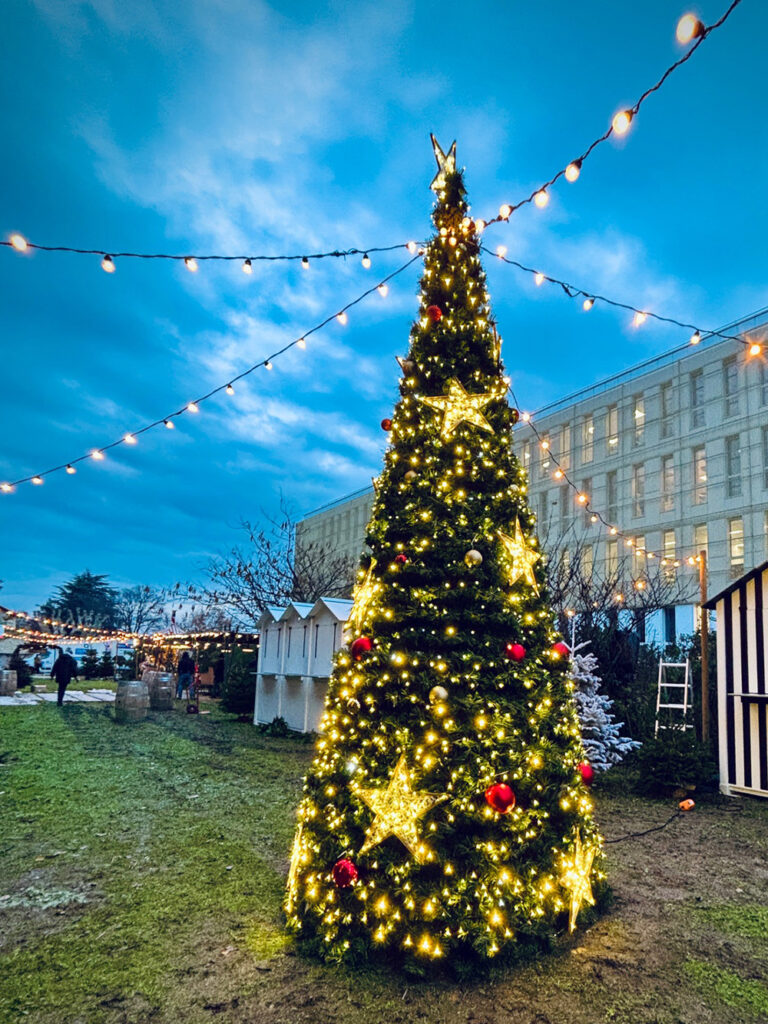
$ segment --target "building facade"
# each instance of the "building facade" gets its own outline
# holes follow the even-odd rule
[[[607,576],[629,560],[630,575],[640,576],[649,556],[689,574],[695,584],[697,568],[682,565],[703,550],[707,552],[709,593],[720,590],[768,555],[768,357],[765,350],[768,321],[757,317],[724,327],[720,333],[739,335],[748,343],[710,338],[647,362],[540,409],[515,428],[514,444],[528,476],[529,501],[545,551],[556,549],[567,558],[569,544],[578,549],[582,565]],[[309,536],[328,547],[358,556],[364,545],[364,533],[374,496],[371,488],[312,512],[301,524],[296,536]],[[662,619],[653,639],[668,641],[694,628],[694,610],[691,604]],[[594,511],[621,532],[621,538],[593,516]]]

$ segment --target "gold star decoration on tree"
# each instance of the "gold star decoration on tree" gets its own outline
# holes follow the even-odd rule
[[[430,136],[438,168],[438,172],[431,183],[430,188],[437,193],[444,187],[446,175],[450,173],[455,173],[456,169],[456,141],[453,142],[447,154],[445,154],[434,136],[431,132]]]
[[[539,588],[534,572],[534,565],[540,559],[540,555],[528,542],[523,532],[518,518],[515,523],[515,530],[512,537],[500,531],[498,535],[510,560],[509,583],[514,584],[521,578],[532,587],[535,593],[539,594]]]
[[[594,905],[595,901],[591,885],[591,873],[596,851],[596,846],[582,846],[581,834],[577,830],[572,857],[566,860],[567,869],[561,878],[562,885],[570,892],[570,904],[569,931],[573,932],[576,926],[577,919],[583,904]]]
[[[367,831],[365,841],[360,851],[361,856],[393,834],[403,843],[417,862],[423,861],[423,855],[420,851],[421,841],[417,821],[443,798],[445,795],[419,792],[412,789],[410,773],[407,766],[405,755],[401,755],[385,789],[358,789],[357,794],[374,813],[375,817]]]
[[[465,421],[493,433],[493,429],[481,410],[497,396],[492,392],[483,394],[469,394],[457,379],[451,378],[448,383],[448,395],[432,397],[421,396],[420,400],[425,404],[443,413],[443,422],[441,428],[442,438],[449,438],[458,425]]]
[[[373,577],[373,571],[376,564],[375,557],[370,563],[364,579],[356,585],[353,596],[353,605],[345,624],[345,628],[347,632],[358,634],[362,632],[367,622],[371,608],[380,591],[381,583]]]
[[[298,888],[298,880],[300,868],[304,856],[303,839],[303,823],[299,823],[293,844],[287,884],[287,896],[289,913],[292,912],[295,904]]]

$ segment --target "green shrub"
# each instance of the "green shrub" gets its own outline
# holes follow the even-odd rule
[[[283,717],[275,717],[269,724],[260,724],[258,727],[260,732],[271,737],[282,738],[293,735],[286,721]]]
[[[235,646],[228,655],[221,692],[221,705],[224,710],[242,717],[247,717],[253,714],[255,701],[256,679],[256,662],[253,652],[245,652]]]
[[[656,796],[668,796],[674,791],[713,788],[717,781],[717,769],[710,748],[698,741],[693,730],[668,729],[661,732],[658,738],[647,740],[635,755],[634,766],[639,770],[635,788],[643,795]]]
[[[17,688],[21,689],[26,686],[31,685],[33,673],[31,668],[22,656],[20,650],[16,649],[10,657],[8,666],[9,670],[14,670],[17,674]]]
[[[95,649],[88,647],[82,660],[78,674],[85,680],[89,680],[99,678],[99,660]]]

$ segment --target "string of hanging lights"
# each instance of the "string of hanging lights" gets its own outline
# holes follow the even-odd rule
[[[759,343],[739,335],[728,334],[718,330],[705,329],[684,321],[657,313],[601,295],[594,291],[587,291],[575,285],[537,270],[507,256],[507,248],[501,244],[495,251],[485,246],[481,246],[483,251],[497,257],[503,262],[532,276],[537,286],[547,283],[559,286],[568,297],[575,300],[582,299],[582,309],[586,312],[590,311],[597,302],[633,313],[632,326],[637,328],[643,325],[649,318],[659,322],[673,325],[693,332],[690,337],[689,344],[696,346],[704,339],[715,337],[738,342],[746,348],[750,356],[759,356],[763,350]]]
[[[91,624],[75,623],[42,615],[33,615],[23,611],[1,608],[0,617],[7,619],[13,619],[33,622],[47,626],[68,629],[86,630],[91,634],[114,634],[115,630],[96,626]],[[6,623],[6,629],[22,629],[11,623]]]
[[[51,253],[63,253],[101,257],[101,267],[106,273],[113,274],[117,268],[116,261],[122,259],[156,260],[182,263],[190,273],[198,272],[200,262],[240,262],[243,274],[252,275],[254,264],[260,262],[300,262],[303,269],[308,270],[312,262],[330,258],[345,258],[360,255],[362,267],[368,269],[372,266],[370,253],[384,253],[405,249],[413,255],[420,246],[415,242],[411,241],[385,246],[373,246],[366,249],[354,247],[346,249],[314,253],[282,255],[259,254],[243,255],[219,254],[191,254],[153,253],[134,251],[120,251],[70,246],[53,246],[33,242],[17,232],[10,235],[8,239],[0,241],[0,245],[22,253],[37,251]]]
[[[389,282],[409,268],[421,255],[421,249],[404,264],[341,308],[267,357],[253,364],[242,372],[181,407],[135,430],[128,432],[118,439],[39,473],[0,483],[0,492],[7,494],[13,493],[17,486],[27,483],[40,486],[44,483],[44,478],[52,474],[63,471],[70,475],[76,474],[78,464],[91,460],[103,461],[108,451],[119,446],[132,446],[136,444],[139,436],[160,426],[170,430],[175,428],[175,420],[186,414],[198,414],[202,404],[222,392],[232,396],[235,392],[234,384],[261,368],[271,372],[275,360],[293,348],[305,349],[308,338],[334,321],[344,325],[348,324],[348,311],[376,292],[382,297],[386,297],[389,291]]]
[[[590,144],[583,153],[563,166],[547,181],[532,190],[528,196],[515,202],[503,202],[496,216],[475,221],[475,226],[481,231],[491,224],[508,221],[515,211],[532,202],[539,209],[546,207],[550,197],[550,189],[561,177],[571,184],[578,180],[584,163],[596,149],[613,135],[622,136],[626,134],[646,99],[661,88],[670,75],[689,60],[708,36],[723,25],[742,0],[732,0],[731,4],[718,21],[706,27],[694,14],[688,13],[679,19],[676,31],[676,40],[682,45],[693,44],[689,50],[666,70],[656,83],[644,91],[632,107],[619,110],[613,117],[607,130]]]
[[[599,524],[606,528],[610,537],[624,542],[625,547],[633,550],[637,556],[651,560],[658,559],[658,564],[668,571],[688,566],[696,566],[701,560],[699,552],[687,556],[668,558],[663,554],[636,544],[635,535],[621,528],[592,506],[590,496],[582,491],[570,476],[562,461],[553,451],[549,440],[540,434],[530,414],[522,413],[520,421],[530,428],[538,443],[539,448],[554,464],[553,479],[568,486],[574,495],[575,506],[582,509],[589,518],[590,525]],[[636,580],[634,585],[637,590],[644,590],[645,583],[641,578]],[[516,406],[519,406],[514,390],[510,387],[510,393]],[[624,600],[623,594],[617,594],[616,599],[620,602]]]

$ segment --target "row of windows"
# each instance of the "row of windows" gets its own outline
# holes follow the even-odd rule
[[[690,413],[690,428],[694,429],[706,426],[708,407],[713,421],[720,414],[716,406],[706,404],[704,368],[690,372],[688,382],[688,409]],[[738,357],[734,355],[724,360],[722,366],[722,414],[726,419],[742,413],[742,391],[740,387]],[[673,380],[659,385],[659,419],[661,439],[674,436],[676,422],[675,386]],[[593,463],[595,456],[595,414],[587,413],[582,416],[577,428],[576,440],[581,466]],[[646,402],[644,393],[638,393],[631,398],[631,424],[627,436],[632,448],[640,448],[645,444],[646,422]],[[621,441],[619,421],[619,405],[615,403],[608,406],[603,414],[604,422],[605,456],[611,456],[619,453]],[[561,469],[570,470],[574,450],[571,424],[567,423],[558,428],[555,444]],[[768,364],[760,363],[760,396],[762,405],[768,405]],[[553,439],[547,434],[543,436],[545,455],[541,463],[541,474],[546,477],[550,469],[550,460],[546,454]],[[523,466],[530,469],[531,441],[523,443]]]
[[[740,435],[736,434],[724,438],[723,465],[723,480],[726,498],[737,498],[743,496],[743,480],[742,449]],[[687,486],[691,489],[686,497],[694,506],[707,503],[709,478],[706,445],[699,445],[691,449]],[[659,477],[660,512],[674,512],[678,496],[680,467],[676,466],[675,454],[662,455]],[[632,518],[644,518],[647,510],[647,472],[645,463],[636,463],[631,467],[630,490]],[[619,470],[610,470],[606,473],[604,506],[601,511],[610,522],[617,522],[619,515]],[[768,490],[768,426],[763,426],[761,441],[762,467],[762,485]],[[543,492],[540,497],[539,520],[545,524],[549,521],[548,495]],[[588,501],[592,493],[592,478],[582,478],[581,493]],[[562,501],[560,505],[561,520],[565,521],[571,513],[569,501]]]
[[[647,561],[645,535],[637,535],[629,540],[609,539],[605,542],[604,565],[605,576],[610,577],[618,575],[622,558],[625,554],[627,545],[631,545],[632,570],[635,575],[641,576]],[[744,530],[743,518],[739,516],[727,519],[727,536],[728,566],[731,576],[735,578],[743,574],[745,561]],[[661,565],[668,561],[673,572],[679,554],[677,530],[671,529],[662,531]],[[595,569],[595,544],[580,545],[579,553],[581,573],[589,577]],[[693,550],[697,553],[703,551],[707,553],[709,547],[708,524],[702,523],[693,526]],[[768,509],[764,514],[764,544],[768,556]],[[566,547],[560,554],[565,568],[570,568],[570,552]]]

